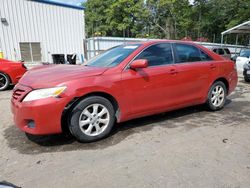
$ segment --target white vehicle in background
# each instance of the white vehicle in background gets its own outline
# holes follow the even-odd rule
[[[243,71],[243,68],[244,64],[248,63],[249,62],[250,54],[250,49],[244,49],[242,50],[241,50],[240,54],[236,59],[237,70],[239,71]]]

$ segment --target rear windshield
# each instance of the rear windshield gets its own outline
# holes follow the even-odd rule
[[[250,56],[250,49],[246,49],[248,50],[242,50],[240,53],[240,57],[245,57],[249,58]]]
[[[119,64],[132,53],[140,46],[142,46],[139,44],[126,44],[128,45],[123,45],[112,48],[97,56],[87,62],[86,66],[103,67],[113,67],[118,65]]]

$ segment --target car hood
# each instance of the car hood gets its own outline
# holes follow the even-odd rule
[[[64,82],[80,78],[93,76],[100,75],[105,72],[107,68],[94,67],[90,67],[79,65],[44,65],[42,66],[36,67],[25,73],[25,75],[20,79],[19,83],[33,88],[37,88],[52,87],[60,84]]]
[[[248,62],[250,59],[246,57],[237,57],[236,59],[236,63],[240,63],[245,64],[243,63],[248,63]]]

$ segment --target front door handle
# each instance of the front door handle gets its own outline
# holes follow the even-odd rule
[[[216,67],[216,65],[212,64],[210,64],[210,68],[213,69],[217,68]]]

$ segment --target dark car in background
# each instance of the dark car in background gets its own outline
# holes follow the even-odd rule
[[[223,57],[229,59],[231,59],[231,53],[229,49],[225,47],[212,47],[208,49],[210,49],[210,50]]]
[[[250,59],[249,57],[248,62],[245,63],[243,67],[243,75],[246,82],[250,82]]]

